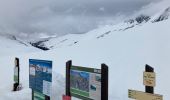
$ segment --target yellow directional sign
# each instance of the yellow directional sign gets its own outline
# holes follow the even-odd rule
[[[128,90],[128,94],[129,98],[139,100],[163,100],[163,96],[158,94],[152,94],[139,91],[133,90]]]
[[[151,86],[153,87],[157,84],[155,83],[156,77],[155,79],[156,76],[154,72],[143,72],[143,84],[146,86]]]

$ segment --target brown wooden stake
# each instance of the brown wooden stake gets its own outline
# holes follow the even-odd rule
[[[154,87],[150,86],[145,86],[145,91],[146,93],[150,93],[154,94]],[[154,72],[154,68],[150,67],[152,66],[146,65],[145,67],[145,71],[148,72]]]

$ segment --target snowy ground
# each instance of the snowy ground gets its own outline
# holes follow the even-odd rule
[[[65,91],[65,64],[68,60],[72,60],[74,65],[78,65],[90,67],[100,68],[100,64],[103,63],[107,64],[109,67],[109,100],[128,100],[128,89],[133,89],[141,91],[144,91],[143,78],[143,72],[145,68],[145,64],[149,64],[155,68],[156,76],[156,82],[155,93],[163,95],[164,100],[170,100],[170,81],[168,77],[170,69],[170,61],[169,63],[170,55],[170,27],[170,20],[166,20],[155,24],[149,22],[144,25],[138,26],[134,28],[124,31],[115,31],[110,28],[105,27],[92,32],[94,34],[87,34],[81,42],[76,44],[72,46],[66,46],[61,48],[57,48],[50,51],[44,52],[33,53],[21,54],[13,54],[13,56],[1,56],[0,59],[1,66],[0,80],[1,85],[0,88],[0,100],[31,100],[31,89],[29,89],[29,59],[33,59],[52,60],[53,64],[52,100],[62,100],[61,98]],[[21,77],[21,82],[23,86],[22,90],[18,92],[12,92],[13,79],[14,57],[20,57]],[[106,32],[111,31],[110,33],[101,38],[95,38],[99,35],[98,31],[105,33]],[[73,100],[77,100],[74,97]]]
[[[1,48],[0,53],[0,61],[1,65],[0,70],[1,71],[0,76],[0,100],[31,100],[31,89],[29,89],[29,59],[53,60],[53,66],[52,100],[61,100],[62,96],[65,92],[65,64],[68,60],[72,60],[74,65],[78,65],[88,67],[100,68],[101,63],[106,63],[109,67],[109,100],[130,100],[128,97],[128,89],[132,89],[142,91],[144,91],[145,87],[143,84],[143,73],[146,64],[148,64],[155,68],[156,76],[156,82],[155,93],[163,95],[164,100],[170,100],[170,81],[167,77],[169,76],[170,67],[170,61],[169,63],[170,55],[170,19],[159,22],[151,23],[155,19],[159,17],[162,12],[151,18],[151,21],[137,25],[134,22],[135,27],[124,30],[128,27],[132,27],[132,24],[126,24],[122,23],[116,26],[109,25],[89,32],[88,33],[79,35],[77,34],[71,35],[73,34],[68,35],[58,38],[54,38],[44,44],[53,49],[45,52],[39,50],[32,47],[28,44],[24,44],[19,41],[11,40],[0,36],[0,44]],[[21,91],[16,92],[12,92],[13,79],[14,69],[14,58],[17,57],[20,59],[20,66],[21,70],[20,77],[23,88]],[[167,11],[165,15],[170,14]],[[73,100],[78,100],[74,98],[73,98]]]

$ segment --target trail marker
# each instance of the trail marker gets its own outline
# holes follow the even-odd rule
[[[19,85],[20,87],[20,81],[19,77],[20,69],[19,62],[19,58],[15,58],[15,62],[14,60],[15,64],[14,71],[14,78],[13,91],[19,91],[20,90]]]
[[[128,97],[132,99],[141,100],[163,100],[163,95],[155,94],[154,93],[154,88],[156,85],[156,73],[155,75],[154,70],[151,66],[147,65],[145,67],[145,72],[143,72],[143,83],[145,86],[145,92],[133,90],[130,90],[129,88],[128,93]]]
[[[153,72],[143,72],[143,84],[146,86],[150,86],[155,87],[156,85],[155,81],[156,77],[156,74]]]

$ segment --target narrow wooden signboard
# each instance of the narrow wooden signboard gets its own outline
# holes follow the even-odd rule
[[[143,92],[134,90],[128,90],[128,94],[129,98],[135,99],[138,100],[163,100],[163,96],[158,94],[154,94],[148,93]]]
[[[19,91],[19,87],[20,81],[19,82],[20,79],[19,78],[20,74],[19,76],[20,72],[18,71],[20,71],[19,60],[19,58],[15,58],[15,62],[14,73],[14,78],[13,91]]]
[[[143,72],[143,84],[146,86],[150,86],[155,87],[156,86],[155,79],[156,79],[155,76],[156,76],[154,72]]]

